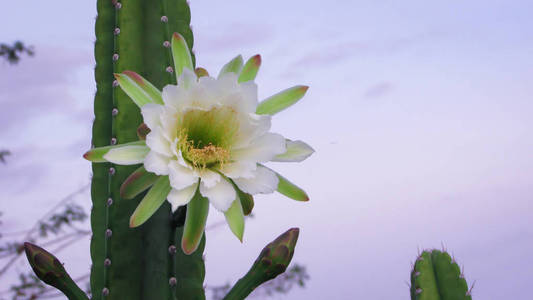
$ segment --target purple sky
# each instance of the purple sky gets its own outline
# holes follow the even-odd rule
[[[243,246],[225,228],[208,233],[207,256],[207,285],[223,284],[244,274],[264,244],[291,226],[302,228],[294,261],[306,265],[312,277],[307,288],[276,299],[408,299],[409,270],[419,248],[446,246],[463,266],[470,285],[475,279],[474,299],[528,299],[533,269],[533,178],[533,26],[531,1],[396,1],[388,0],[346,1],[243,1],[191,1],[198,65],[216,72],[225,62],[240,53],[247,57],[260,52],[264,62],[257,80],[261,98],[298,83],[311,86],[308,95],[297,105],[274,117],[273,130],[291,138],[305,140],[318,151],[304,163],[272,166],[307,190],[311,197],[310,203],[297,203],[279,196],[256,197],[255,219],[248,221]],[[0,11],[1,43],[20,39],[35,46],[36,56],[13,66],[0,62],[0,147],[12,150],[7,165],[0,165],[1,210],[5,228],[24,229],[60,198],[89,182],[90,166],[80,155],[89,147],[94,88],[92,51],[95,1],[25,1],[23,10],[19,2],[6,2]],[[72,274],[84,274],[89,266],[87,240],[71,251],[59,254]],[[208,223],[223,219],[213,209]],[[89,208],[89,199],[79,201]]]

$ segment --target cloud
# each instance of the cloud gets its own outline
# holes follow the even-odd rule
[[[405,36],[393,38],[385,40],[352,40],[342,41],[342,36],[337,36],[337,42],[332,41],[328,43],[321,43],[317,45],[302,47],[302,49],[311,49],[299,59],[291,64],[291,68],[306,67],[311,65],[316,66],[327,66],[342,63],[351,58],[366,55],[390,55],[408,49],[413,46],[442,36],[442,34],[437,32],[422,32]]]
[[[211,30],[207,32],[210,33],[201,40],[197,40],[203,53],[208,52],[216,52],[235,49],[237,47],[241,49],[250,48],[251,46],[267,42],[274,36],[273,28],[263,25],[256,24],[254,25],[247,24],[233,23],[216,30]]]
[[[366,90],[364,94],[364,98],[371,99],[379,98],[384,96],[392,92],[394,88],[393,89],[393,85],[389,82],[382,82],[372,86]]]
[[[0,75],[3,79],[0,83],[0,103],[2,107],[0,114],[0,128],[5,131],[20,127],[37,117],[56,112],[63,112],[74,108],[77,104],[71,93],[73,83],[75,83],[76,72],[82,67],[92,63],[92,55],[85,51],[62,48],[37,47],[35,57],[23,58],[19,64],[5,67],[0,70]]]

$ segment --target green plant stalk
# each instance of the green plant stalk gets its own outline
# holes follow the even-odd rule
[[[412,300],[472,300],[467,283],[462,274],[460,268],[456,262],[452,259],[448,253],[437,250],[425,250],[417,259],[411,274],[411,287],[410,292]]]
[[[282,234],[264,248],[246,275],[239,280],[225,297],[224,300],[240,300],[244,299],[259,286],[285,272],[292,259],[299,234],[299,228],[292,228]]]
[[[121,89],[113,86],[113,74],[131,70],[141,74],[161,90],[166,84],[175,83],[175,75],[167,68],[173,65],[168,47],[165,46],[165,41],[170,41],[172,32],[178,32],[186,38],[188,45],[193,46],[192,33],[190,26],[190,10],[185,0],[124,0],[119,2],[110,0],[97,0],[98,16],[95,27],[96,34],[95,55],[96,60],[95,77],[97,85],[94,107],[95,117],[92,144],[96,147],[106,146],[115,143],[125,143],[138,140],[137,129],[142,122],[139,109]],[[176,269],[182,270],[174,261],[174,256],[168,252],[169,246],[175,243],[175,228],[168,203],[163,204],[149,221],[139,228],[129,228],[129,218],[144,195],[143,193],[131,200],[120,198],[120,185],[139,166],[121,166],[101,163],[93,165],[93,173],[91,193],[93,204],[91,215],[91,223],[93,234],[91,242],[91,256],[93,263],[91,271],[91,288],[94,299],[127,299],[131,300],[152,299],[174,299],[176,295],[176,287],[168,283]],[[106,258],[109,263],[104,265]]]

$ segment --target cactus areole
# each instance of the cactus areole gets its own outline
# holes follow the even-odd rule
[[[260,55],[253,56],[244,64],[240,55],[225,65],[216,78],[210,76],[205,69],[194,69],[189,49],[184,38],[179,33],[174,33],[171,46],[177,85],[167,85],[161,91],[140,75],[132,71],[115,74],[116,80],[125,93],[140,107],[144,122],[140,129],[140,141],[92,149],[83,156],[92,162],[110,162],[121,165],[143,164],[143,168],[128,178],[122,186],[123,196],[131,198],[146,189],[152,187],[130,218],[130,226],[135,227],[145,223],[167,198],[173,211],[187,204],[188,212],[182,244],[184,252],[191,253],[196,249],[204,229],[209,203],[224,214],[232,232],[241,240],[244,232],[244,214],[248,214],[252,195],[271,193],[277,191],[295,200],[308,201],[307,193],[262,164],[270,161],[289,162],[300,162],[312,154],[314,150],[304,142],[287,140],[279,134],[270,132],[272,115],[290,106],[303,97],[307,90],[307,86],[295,86],[259,102],[255,78],[261,62]]]

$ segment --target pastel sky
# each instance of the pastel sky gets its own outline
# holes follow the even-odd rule
[[[417,1],[372,0],[302,1],[191,0],[192,20],[198,65],[214,71],[238,54],[248,57],[260,52],[264,63],[257,79],[260,99],[297,83],[311,86],[308,94],[300,103],[274,117],[272,130],[294,139],[301,139],[314,146],[316,153],[302,164],[273,165],[278,171],[307,190],[312,201],[300,204],[277,195],[256,198],[255,218],[248,221],[243,245],[225,227],[208,233],[206,284],[213,285],[234,281],[244,274],[263,246],[288,227],[301,227],[300,238],[293,261],[307,266],[311,278],[307,287],[273,299],[409,299],[407,283],[411,264],[419,249],[446,246],[463,266],[469,283],[475,282],[474,299],[529,299],[533,265],[533,71],[533,2],[525,0]],[[80,157],[90,144],[94,88],[93,55],[95,1],[48,1],[28,0],[4,2],[0,11],[1,43],[20,39],[35,47],[36,55],[15,66],[0,62],[0,148],[11,150],[7,165],[0,165],[0,211],[4,212],[2,228],[25,229],[63,196],[88,183],[91,165]],[[59,255],[73,275],[86,273],[89,266],[88,239]],[[79,202],[90,208],[89,195],[83,194]],[[222,219],[220,214],[211,213],[209,224]],[[16,268],[28,268],[21,262]]]

